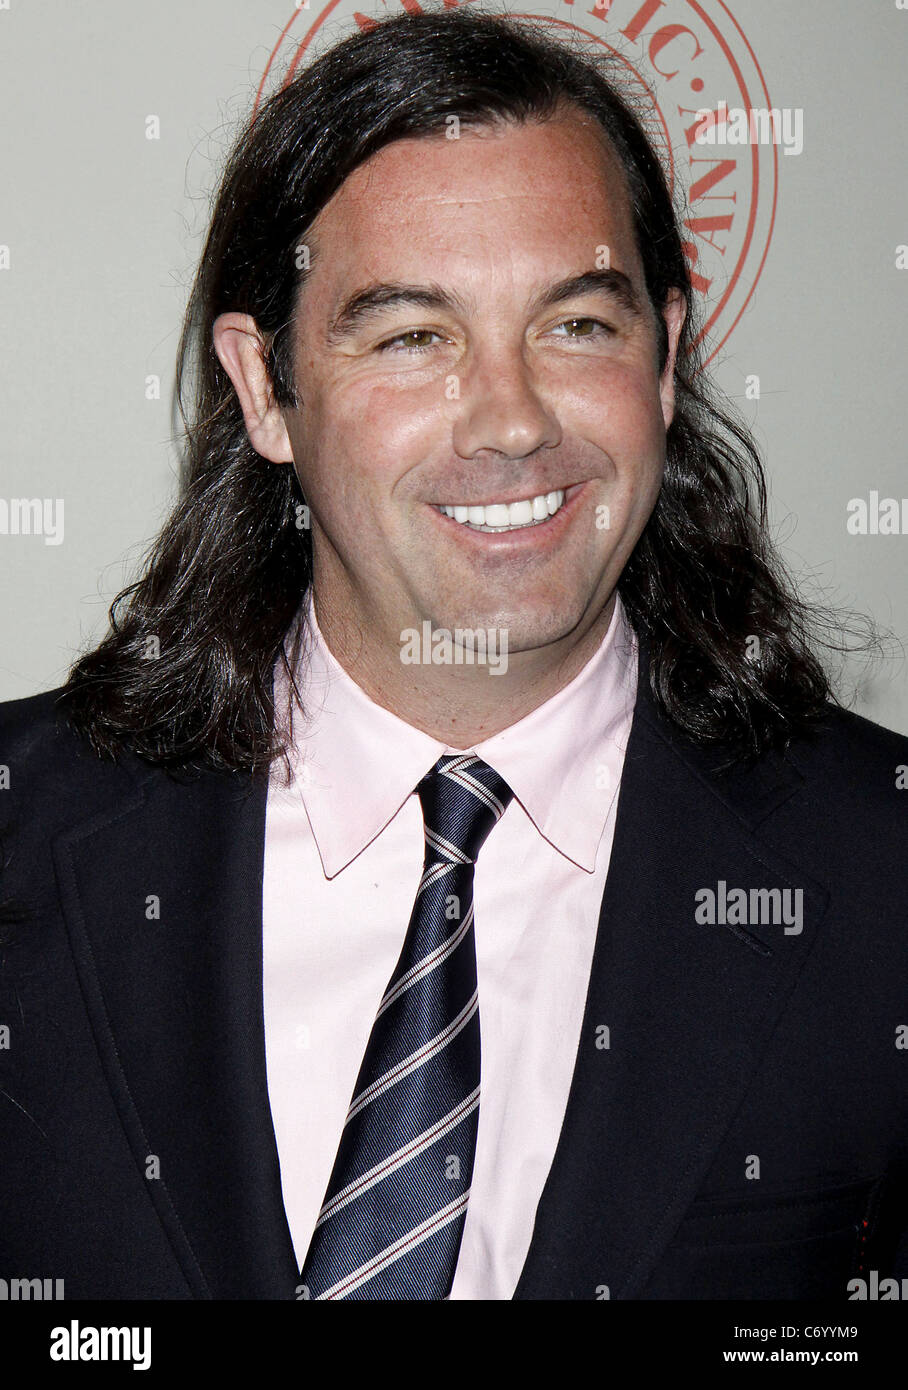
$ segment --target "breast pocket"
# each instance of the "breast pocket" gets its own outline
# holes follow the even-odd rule
[[[884,1177],[876,1177],[833,1185],[801,1186],[797,1191],[756,1194],[746,1199],[724,1196],[699,1199],[692,1204],[641,1297],[648,1298],[701,1299],[830,1299],[848,1301],[847,1282],[859,1271],[867,1253]]]

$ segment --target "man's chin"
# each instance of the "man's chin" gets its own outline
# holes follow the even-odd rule
[[[510,653],[537,651],[570,640],[582,621],[584,610],[582,605],[577,605],[577,611],[558,611],[550,608],[542,611],[529,611],[509,606],[491,607],[478,605],[465,612],[461,609],[442,620],[433,618],[432,626],[435,630],[445,628],[452,632],[470,630],[496,634],[500,645],[505,645]]]

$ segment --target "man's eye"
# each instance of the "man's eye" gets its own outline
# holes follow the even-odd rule
[[[573,328],[579,326],[591,326],[594,331],[572,333],[567,336],[574,337],[592,337],[602,335],[611,336],[615,331],[611,326],[593,318],[585,317],[577,317],[564,321],[560,324],[556,325],[556,329],[568,327]]]
[[[376,350],[383,352],[391,350],[402,350],[406,352],[420,352],[432,345],[426,342],[413,342],[418,339],[438,338],[442,336],[433,330],[409,330],[379,344]],[[395,345],[401,345],[399,349]]]
[[[432,329],[409,330],[379,344],[376,350],[380,352],[401,351],[408,353],[420,353],[434,346],[430,339],[442,340],[442,335]],[[572,330],[567,336],[574,338],[584,338],[613,335],[615,331],[610,325],[591,317],[576,317],[562,322],[555,329],[568,328]]]

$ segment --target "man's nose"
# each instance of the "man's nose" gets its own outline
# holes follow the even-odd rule
[[[512,458],[526,457],[541,447],[558,445],[561,440],[561,429],[551,404],[544,400],[521,348],[506,349],[498,346],[473,353],[469,367],[458,377],[459,394],[453,433],[453,447],[460,457],[467,458],[483,450],[492,450]]]

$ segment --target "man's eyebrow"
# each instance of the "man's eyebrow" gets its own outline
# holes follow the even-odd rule
[[[327,336],[330,343],[338,343],[350,337],[366,322],[388,309],[410,306],[466,313],[467,306],[462,298],[434,284],[374,283],[355,293],[344,301],[329,327]]]
[[[362,325],[386,310],[410,306],[466,314],[470,308],[461,297],[435,283],[417,284],[383,282],[373,284],[356,292],[344,301],[328,327],[328,343],[337,344],[352,336]],[[589,270],[562,280],[548,287],[535,298],[531,306],[531,314],[570,299],[595,294],[605,295],[613,299],[626,313],[635,318],[643,317],[640,299],[631,279],[622,271],[610,268]]]
[[[533,311],[572,299],[595,294],[602,294],[614,299],[628,315],[634,318],[643,317],[644,311],[636,289],[630,277],[623,272],[612,268],[590,270],[563,280],[545,290],[534,303]]]

